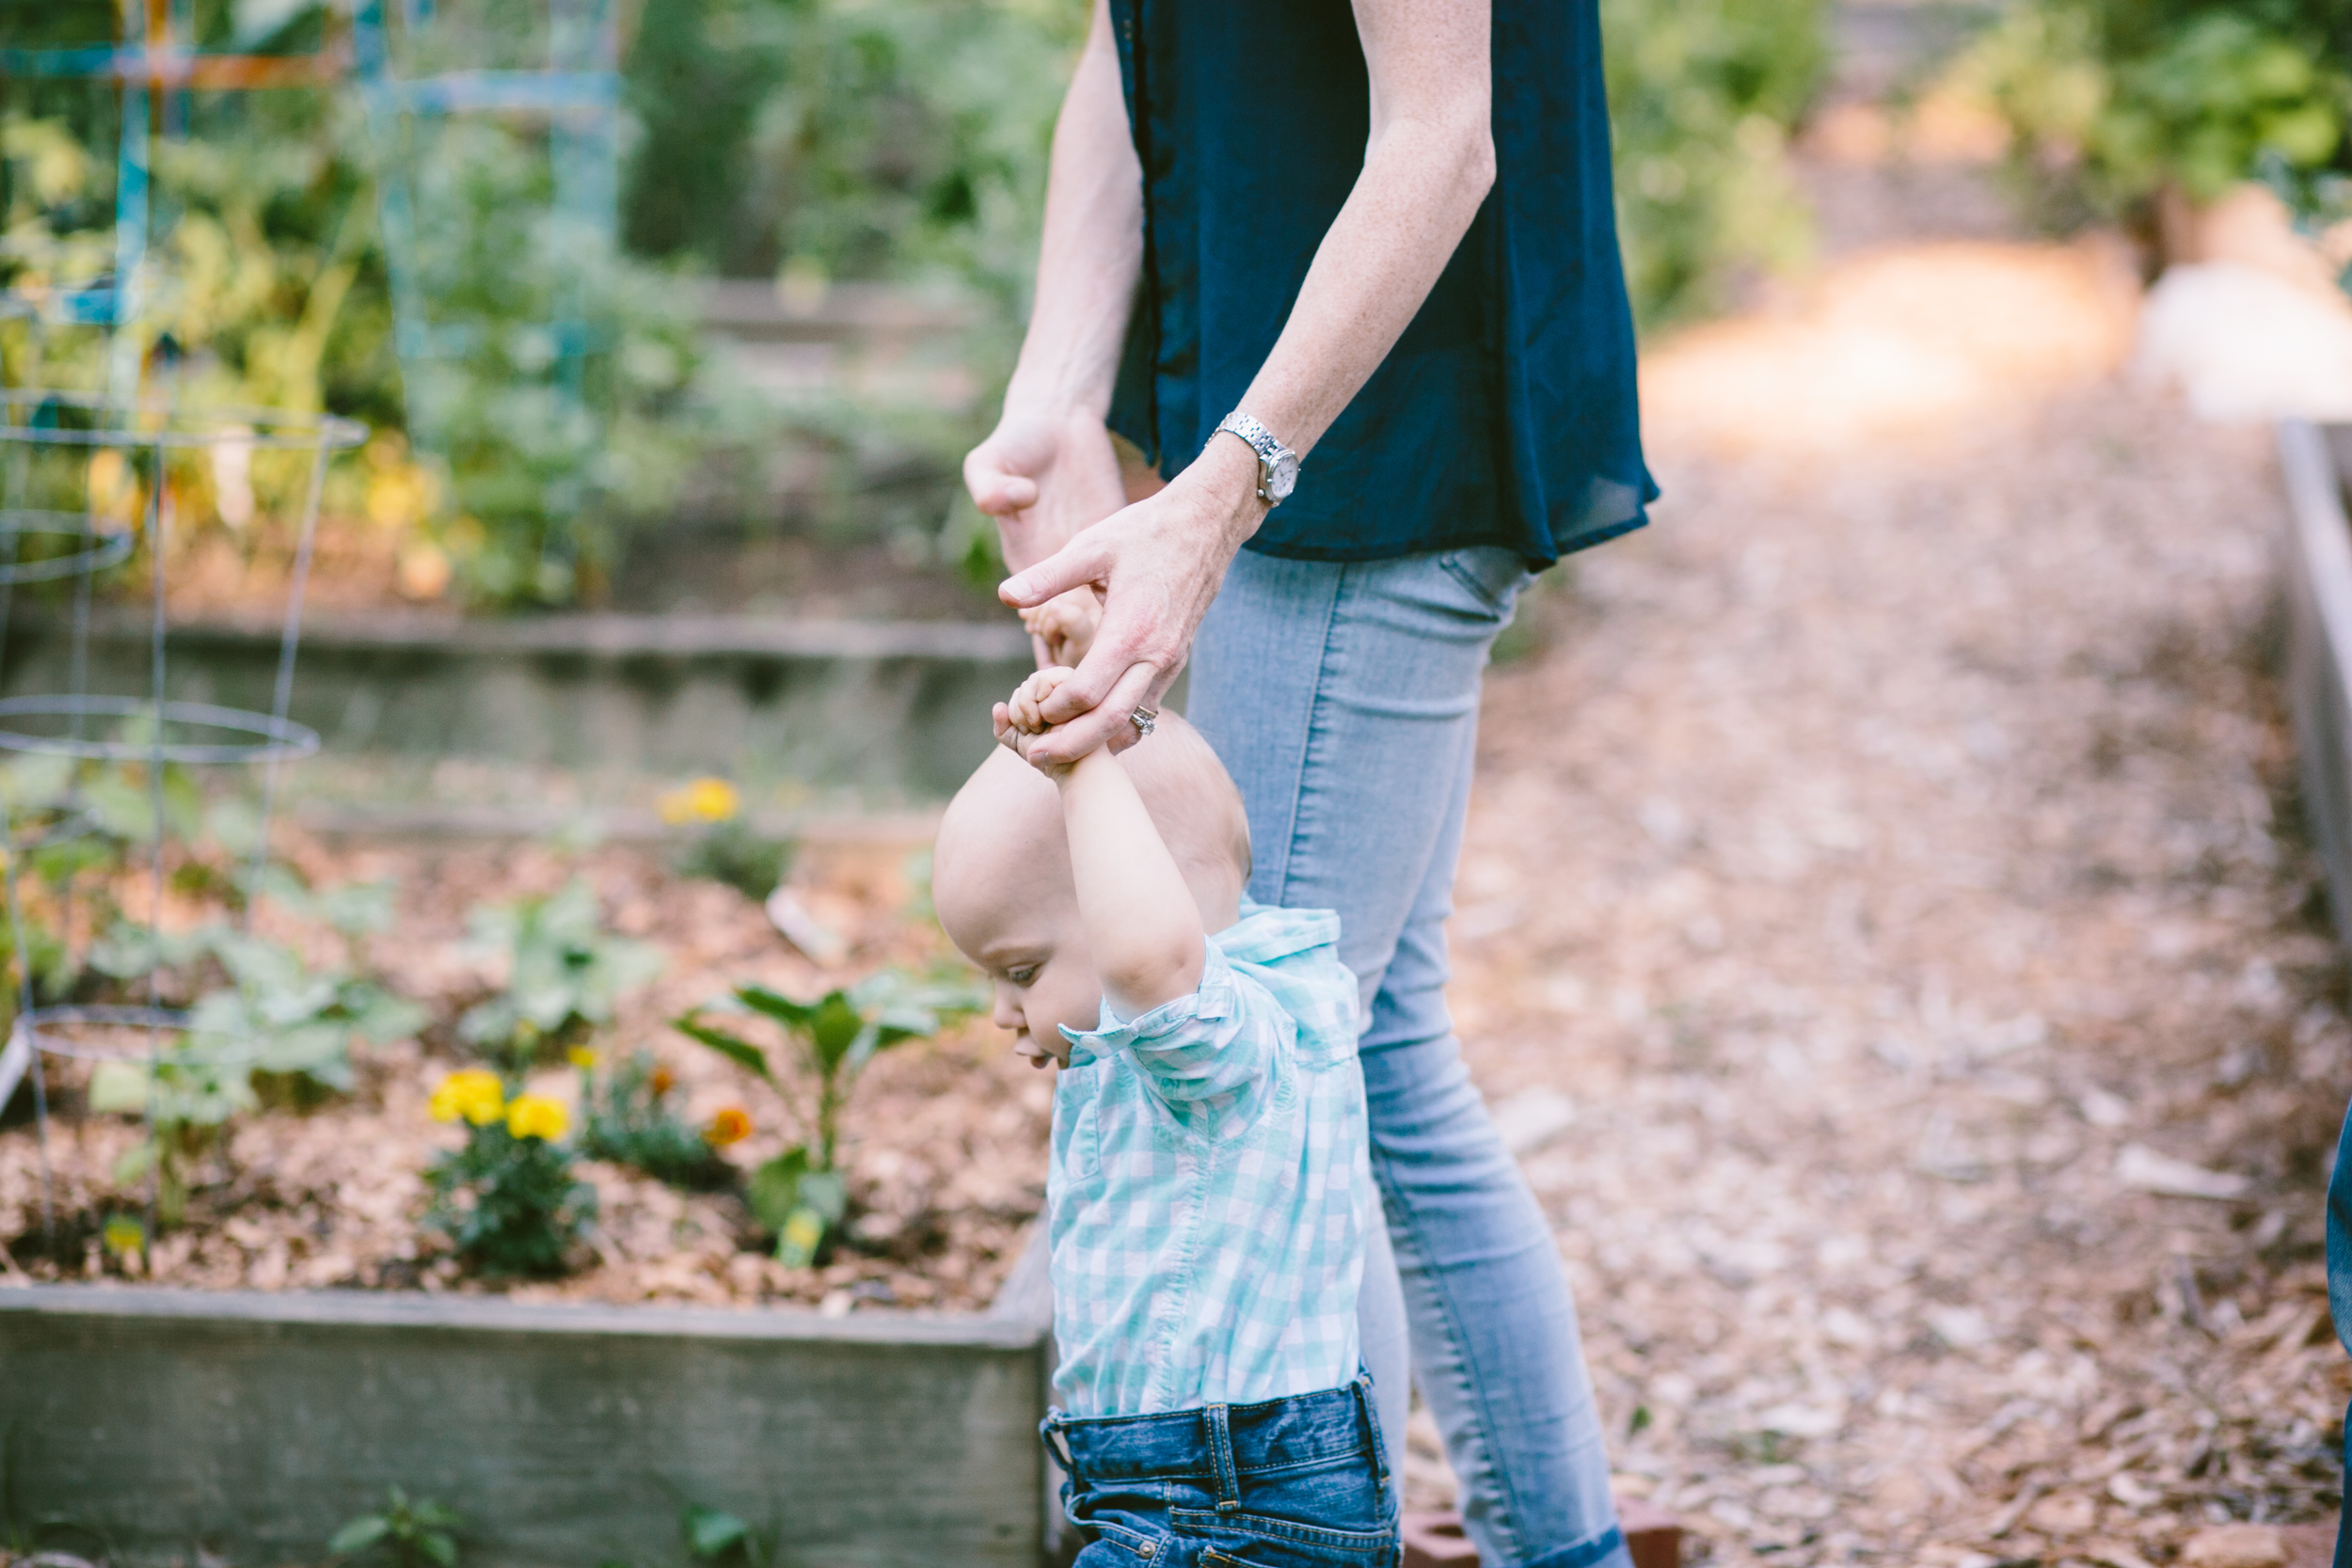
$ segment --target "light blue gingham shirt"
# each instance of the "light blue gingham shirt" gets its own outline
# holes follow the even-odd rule
[[[1051,1263],[1059,1358],[1055,1382],[1064,1410],[1076,1417],[1142,1414],[1263,1401],[1343,1386],[1358,1373],[1357,1305],[1372,1197],[1363,1085],[1357,1056],[1358,981],[1338,958],[1336,913],[1244,905],[1237,924],[1209,938],[1199,990],[1125,1022],[1105,1003],[1098,1030],[1066,1031],[1072,1056],[1057,1084],[1049,1178]]]

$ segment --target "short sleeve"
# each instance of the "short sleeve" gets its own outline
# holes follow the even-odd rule
[[[1236,970],[1213,941],[1206,944],[1202,978],[1195,990],[1121,1023],[1104,1004],[1103,1026],[1091,1031],[1062,1030],[1071,1044],[1099,1058],[1124,1052],[1132,1057],[1148,1087],[1191,1131],[1221,1133],[1255,1113],[1277,1065],[1290,1018],[1261,983]]]

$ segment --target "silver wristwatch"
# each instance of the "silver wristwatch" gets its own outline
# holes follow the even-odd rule
[[[1216,427],[1216,433],[1232,435],[1247,443],[1259,457],[1258,497],[1271,508],[1291,496],[1298,477],[1300,460],[1296,453],[1284,447],[1257,419],[1236,409]]]

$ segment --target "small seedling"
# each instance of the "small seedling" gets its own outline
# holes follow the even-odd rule
[[[507,977],[502,990],[469,1010],[459,1021],[462,1038],[517,1072],[547,1053],[581,1043],[594,1029],[612,1021],[619,996],[658,974],[664,960],[656,949],[605,931],[594,889],[577,878],[555,895],[476,909],[469,922],[476,946],[505,958]]]
[[[778,1074],[761,1046],[707,1019],[721,1008],[767,1018],[795,1044],[801,1063],[818,1081],[814,1101],[801,1106],[806,1139],[762,1164],[752,1176],[747,1195],[755,1218],[778,1236],[777,1258],[791,1267],[806,1267],[843,1221],[847,1211],[847,1182],[837,1164],[840,1115],[860,1074],[877,1053],[894,1044],[935,1035],[946,1022],[978,1009],[985,1002],[967,981],[920,981],[898,971],[883,971],[850,988],[834,990],[815,1003],[803,1003],[756,985],[738,987],[730,1003],[696,1010],[674,1021],[675,1027],[761,1077],[787,1097],[796,1095],[792,1075]]]
[[[691,1190],[715,1190],[732,1184],[739,1172],[719,1151],[751,1131],[746,1114],[731,1106],[700,1130],[688,1125],[670,1106],[676,1085],[668,1070],[657,1065],[650,1053],[639,1052],[598,1076],[596,1053],[579,1053],[583,1105],[588,1109],[580,1149],[587,1157],[630,1165],[661,1181]]]
[[[741,1518],[719,1510],[690,1503],[681,1511],[680,1525],[687,1550],[697,1562],[744,1562],[751,1568],[765,1568],[772,1554],[772,1544]]]
[[[739,790],[723,779],[705,776],[662,796],[658,805],[662,819],[672,827],[691,831],[673,863],[680,876],[716,880],[738,889],[755,901],[765,900],[787,872],[794,847],[791,841],[761,835],[743,815]]]
[[[416,1568],[424,1563],[440,1568],[453,1568],[460,1559],[454,1531],[463,1522],[460,1514],[427,1498],[410,1499],[399,1486],[391,1486],[383,1509],[358,1517],[342,1526],[328,1544],[328,1550],[340,1557],[356,1558],[381,1549],[389,1549],[400,1568]]]
[[[151,1135],[118,1159],[112,1177],[125,1188],[154,1173],[157,1219],[160,1227],[172,1229],[184,1220],[194,1164],[218,1143],[223,1126],[235,1115],[254,1109],[258,1102],[249,1083],[249,1069],[242,1062],[223,1061],[217,1041],[199,1037],[181,1040],[157,1053],[152,1061],[107,1060],[97,1063],[88,1084],[87,1103],[92,1113],[145,1114]]]
[[[92,1112],[146,1114],[152,1134],[118,1162],[115,1179],[125,1185],[156,1171],[158,1221],[168,1229],[183,1218],[190,1166],[220,1140],[225,1124],[262,1101],[306,1105],[352,1087],[350,1043],[355,1033],[379,1045],[414,1032],[424,1021],[422,1010],[371,981],[337,972],[313,972],[291,947],[215,924],[183,933],[155,936],[141,927],[119,925],[92,946],[91,967],[118,977],[144,976],[154,967],[224,974],[230,983],[203,994],[191,1010],[185,1033],[169,1038],[149,1058],[101,1061],[93,1071],[87,1097]]]

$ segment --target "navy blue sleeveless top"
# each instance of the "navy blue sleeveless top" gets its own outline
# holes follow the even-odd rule
[[[1616,238],[1597,0],[1493,0],[1492,47],[1497,183],[1430,295],[1384,362],[1307,458],[1295,495],[1274,511],[1248,547],[1279,557],[1334,561],[1375,560],[1478,544],[1509,546],[1534,566],[1640,526],[1656,493],[1640,453],[1632,329]],[[1349,0],[1110,0],[1133,135],[1144,175],[1145,273],[1120,373],[1110,423],[1168,476],[1189,464],[1241,397],[1274,344],[1320,244],[1360,171],[1368,132],[1368,75]]]

